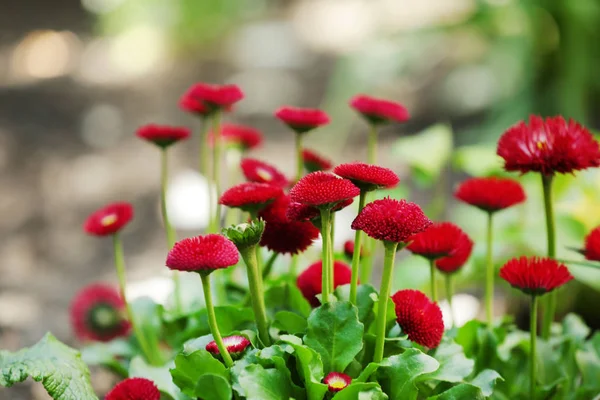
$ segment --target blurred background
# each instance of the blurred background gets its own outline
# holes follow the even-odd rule
[[[259,128],[267,138],[263,146],[250,155],[269,161],[293,175],[293,135],[272,117],[275,109],[284,104],[323,108],[332,116],[332,124],[308,135],[307,146],[319,150],[335,162],[365,160],[366,126],[347,105],[350,97],[361,92],[402,102],[413,115],[409,124],[389,126],[381,134],[380,162],[400,174],[403,184],[392,194],[420,202],[432,219],[457,221],[474,239],[483,237],[485,217],[476,210],[457,204],[451,196],[455,183],[467,176],[500,173],[502,164],[495,156],[495,142],[506,128],[532,113],[573,117],[593,130],[600,126],[600,30],[600,3],[596,0],[410,0],[2,0],[0,10],[0,348],[12,350],[35,342],[49,329],[60,339],[74,345],[68,314],[70,300],[83,285],[99,280],[114,282],[110,241],[84,236],[81,226],[88,214],[108,202],[122,199],[134,203],[137,215],[123,237],[133,295],[164,293],[166,248],[159,213],[159,152],[133,136],[137,127],[148,122],[184,125],[198,131],[200,121],[177,108],[178,98],[194,82],[237,83],[247,96],[226,119]],[[589,171],[559,178],[556,185],[560,257],[580,260],[581,256],[565,247],[581,247],[587,231],[600,224],[600,172]],[[539,175],[521,177],[529,198],[527,204],[498,215],[495,253],[498,265],[515,254],[545,254],[545,239]],[[199,205],[204,181],[196,172],[197,138],[172,148],[169,205],[181,237],[197,234],[205,223],[206,215]],[[588,306],[600,300],[600,270],[573,266],[577,281],[565,290],[560,312],[576,311],[599,329],[599,311]],[[477,242],[473,259],[458,279],[459,292],[480,296],[484,243]],[[425,262],[409,257],[400,260],[396,288],[425,286],[428,274]],[[521,297],[499,282],[498,310],[518,311]],[[340,220],[339,239],[349,238],[349,216]],[[239,155],[229,155],[229,164],[235,171]]]

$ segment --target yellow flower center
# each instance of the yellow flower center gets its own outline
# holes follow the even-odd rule
[[[117,217],[115,214],[111,214],[102,218],[100,222],[102,226],[106,227],[111,225],[115,223],[117,221]]]
[[[270,181],[273,179],[273,175],[268,171],[264,169],[260,168],[258,168],[257,171],[257,175],[261,178],[266,181]]]
[[[540,150],[544,150],[546,147],[546,142],[542,140],[538,140],[536,144],[538,149]]]
[[[340,379],[336,379],[332,381],[329,384],[330,387],[336,389],[342,389],[346,387],[346,383],[344,380]]]

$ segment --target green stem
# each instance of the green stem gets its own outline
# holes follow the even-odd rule
[[[264,267],[262,270],[262,274],[263,280],[267,278],[271,271],[275,261],[279,255],[280,254],[276,252],[272,252],[274,253],[272,254],[264,265]]]
[[[268,330],[268,325],[263,294],[264,291],[258,266],[256,246],[249,247],[240,249],[240,253],[247,267],[247,273],[249,285],[250,295],[256,323],[261,341],[266,347],[270,346],[271,342]]]
[[[296,276],[297,266],[298,268],[299,255],[297,254],[293,254],[292,257],[289,271],[289,275],[292,280],[294,280]]]
[[[215,195],[217,202],[221,195],[220,172],[222,146],[221,139],[221,111],[216,111],[213,116],[212,124],[213,126],[212,130],[214,139],[213,152],[213,163],[212,180],[215,190]],[[221,207],[216,203],[211,228],[211,233],[216,233],[219,231],[221,220]]]
[[[570,264],[587,267],[591,268],[600,269],[600,263],[596,262],[583,261],[579,260],[572,260],[558,259],[556,260],[564,264]]]
[[[209,226],[209,231],[211,228],[212,219],[213,213],[213,203],[214,203],[212,187],[209,176],[209,149],[207,137],[208,135],[210,124],[204,116],[202,119],[202,125],[200,130],[199,141],[198,165],[200,174],[206,179],[209,184],[207,185],[208,189],[208,204]]]
[[[303,134],[299,133],[295,133],[296,156],[297,166],[296,178],[296,182],[302,178],[304,170],[303,151]]]
[[[534,295],[535,296],[531,296],[530,324],[530,346],[531,350],[530,357],[530,399],[535,399],[536,387],[536,353],[537,331],[537,317],[538,301],[538,297]]]
[[[491,329],[493,322],[494,281],[495,270],[493,260],[493,213],[488,211],[487,232],[486,266],[486,287],[485,296],[486,318],[488,326]]]
[[[166,233],[167,243],[169,251],[174,246],[176,239],[176,233],[169,220],[168,215],[166,199],[168,178],[168,156],[167,149],[163,148],[161,152],[161,198],[160,196],[162,218]],[[174,292],[176,311],[181,314],[182,309],[181,288],[179,272],[177,271],[172,271],[172,276],[174,287]]]
[[[321,219],[321,226],[322,248],[322,299],[323,305],[329,301],[329,296],[331,292],[331,285],[330,281],[333,281],[333,276],[329,274],[331,270],[330,261],[330,209],[320,209]]]
[[[363,264],[360,279],[363,284],[370,283],[376,254],[376,242],[374,238],[367,237],[365,241],[365,249],[367,253],[367,256],[363,257]],[[370,164],[377,164],[377,152],[378,132],[378,128],[376,124],[371,124],[368,136],[368,147],[367,162]]]
[[[357,290],[359,278],[359,274],[360,258],[362,243],[362,232],[359,228],[355,233],[354,246],[354,250],[352,260],[352,271],[350,293],[350,302],[356,306],[357,300]],[[366,196],[366,192],[362,191],[360,193],[359,199],[358,214],[364,208]]]
[[[126,295],[126,279],[125,264],[122,245],[118,234],[114,234],[113,237],[114,262],[119,284],[120,294],[125,304],[127,316],[131,324],[135,336],[145,357],[150,364],[155,366],[162,365],[162,360],[159,352],[157,348],[150,348],[152,347],[141,330],[135,318],[135,316]]]
[[[329,253],[328,251],[329,257],[329,264],[330,272],[329,270],[330,284],[330,290],[332,294],[335,290],[335,286],[334,281],[335,281],[334,272],[334,250],[335,240],[334,242],[335,236],[335,221],[336,213],[331,211],[330,218],[330,232]]]
[[[452,274],[444,274],[445,276],[445,284],[446,296],[450,312],[451,323],[451,327],[455,327],[456,323],[454,312],[452,304],[453,290],[453,283]]]
[[[225,346],[218,327],[212,298],[210,279],[210,275],[201,273],[201,277],[203,290],[209,325],[211,332],[226,366],[229,368],[233,366],[233,361]]]
[[[431,295],[433,302],[437,302],[437,283],[435,273],[436,269],[435,264],[435,260],[431,259],[433,260],[430,260],[430,283]]]
[[[552,195],[552,185],[553,175],[546,175],[542,174],[542,184],[545,210],[547,234],[547,254],[549,258],[556,258],[556,243],[555,222]],[[557,300],[557,291],[552,291],[546,298],[544,308],[542,330],[542,337],[545,339],[549,339],[551,327],[554,318]]]
[[[398,243],[392,242],[384,242],[385,251],[383,272],[382,277],[379,295],[378,308],[378,312],[376,324],[376,339],[373,362],[381,362],[383,358],[385,338],[386,334],[387,309],[388,299],[390,295],[393,277],[393,272],[395,256]]]

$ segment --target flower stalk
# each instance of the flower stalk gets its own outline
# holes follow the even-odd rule
[[[296,174],[296,182],[302,178],[304,170],[303,149],[303,133],[295,133],[295,137],[296,159],[296,164],[297,169]]]
[[[221,197],[220,171],[222,147],[221,128],[221,112],[218,110],[212,114],[212,127],[214,138],[213,151],[212,182],[214,186],[217,200]],[[221,207],[216,204],[214,212],[212,215],[212,221],[210,227],[210,232],[213,233],[219,230],[221,218]]]
[[[229,368],[233,366],[233,361],[225,346],[217,324],[216,316],[212,299],[210,276],[210,273],[200,273],[206,306],[209,325],[212,334],[221,355],[226,366]]]
[[[329,208],[320,208],[321,222],[322,250],[322,299],[323,303],[327,303],[332,290],[331,289],[333,285],[333,268],[332,263],[331,248],[330,220],[331,212]]]
[[[383,271],[379,295],[378,308],[378,313],[376,323],[376,339],[373,362],[381,362],[383,358],[385,337],[386,336],[387,304],[390,296],[393,277],[393,271],[396,251],[399,243],[394,242],[384,241],[384,246],[385,250]]]
[[[437,303],[437,287],[436,274],[435,259],[431,259],[430,262],[430,282],[431,296],[433,301]]]
[[[359,273],[360,259],[362,243],[362,237],[363,235],[362,230],[356,230],[355,234],[354,245],[354,249],[352,259],[352,274],[350,292],[350,302],[355,305],[357,304],[357,290],[359,278]],[[366,192],[361,190],[359,197],[358,213],[360,213],[364,207],[366,199]]]
[[[537,368],[536,362],[537,328],[537,322],[538,300],[538,296],[532,294],[531,299],[530,324],[530,350],[531,348],[530,357],[530,399],[535,399],[536,387],[536,376]]]
[[[456,321],[452,303],[453,293],[453,279],[452,274],[448,273],[449,274],[444,274],[445,276],[445,288],[447,301],[448,303],[451,322],[451,328],[455,326],[456,325]]]
[[[488,212],[486,243],[486,285],[485,296],[486,318],[488,327],[491,328],[493,323],[493,312],[494,290],[494,275],[495,275],[493,259],[493,212]]]
[[[556,258],[556,238],[555,221],[552,194],[552,189],[553,175],[541,174],[542,178],[542,182],[547,234],[547,254],[549,258]],[[544,308],[542,324],[542,336],[544,339],[548,339],[550,335],[551,326],[554,319],[556,309],[557,297],[557,292],[555,291],[546,296],[544,303]]]

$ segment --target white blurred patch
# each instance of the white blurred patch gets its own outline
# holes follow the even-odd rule
[[[7,292],[0,295],[0,326],[7,326],[15,328],[19,328],[27,326],[33,321],[39,319],[40,307],[31,297],[16,293]]]
[[[172,278],[167,277],[155,277],[141,281],[128,283],[127,288],[127,295],[128,301],[132,301],[137,298],[145,297],[149,297],[156,303],[164,305],[166,302],[174,287]]]
[[[459,327],[463,325],[467,322],[475,318],[479,313],[481,303],[477,297],[467,294],[460,293],[454,295],[452,298],[452,309],[454,317],[455,317],[454,326]],[[452,326],[452,321],[449,304],[445,299],[439,302],[439,303],[443,316],[444,325],[447,329]]]
[[[199,230],[207,227],[210,219],[209,198],[209,190],[210,186],[207,179],[195,171],[191,170],[187,170],[180,173],[173,178],[167,189],[167,204],[168,214],[173,225],[176,229],[193,230]]]

